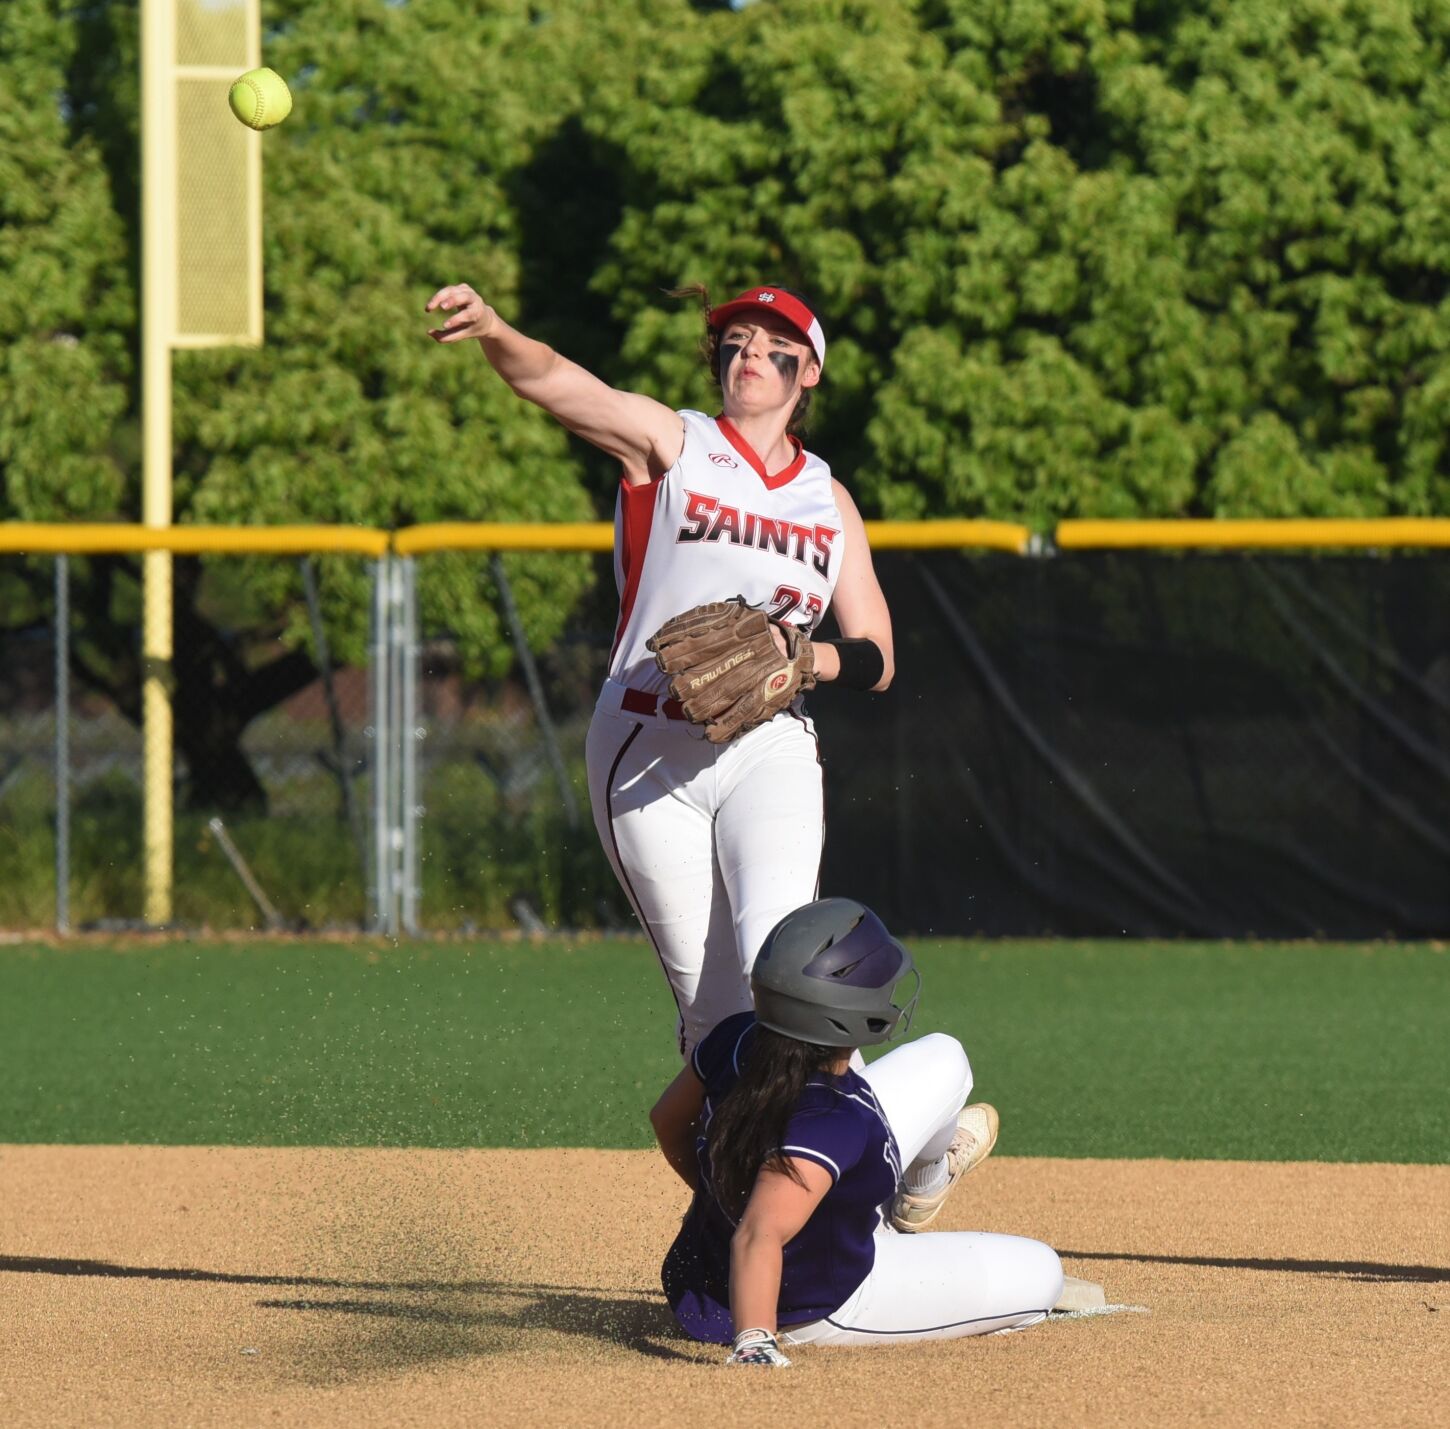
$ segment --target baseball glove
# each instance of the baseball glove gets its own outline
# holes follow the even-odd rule
[[[666,622],[646,643],[669,682],[669,691],[689,720],[704,727],[707,740],[721,745],[764,723],[789,706],[798,693],[816,684],[812,642],[797,628],[778,621],[739,598],[703,604]],[[771,632],[780,630],[788,653],[782,655]]]

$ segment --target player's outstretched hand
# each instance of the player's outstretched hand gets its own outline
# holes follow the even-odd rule
[[[492,332],[498,321],[497,313],[467,283],[442,287],[434,294],[425,307],[425,312],[441,311],[452,315],[445,320],[442,327],[430,330],[428,335],[442,344],[473,338],[484,338]]]
[[[756,1365],[770,1367],[788,1367],[792,1361],[780,1350],[775,1334],[763,1329],[747,1329],[736,1335],[732,1343],[732,1351],[726,1361],[727,1365]]]

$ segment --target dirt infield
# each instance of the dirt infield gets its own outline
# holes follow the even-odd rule
[[[641,1152],[371,1151],[11,1147],[0,1150],[0,1418],[8,1426],[79,1424],[572,1424],[648,1426],[697,1423],[886,1425],[989,1420],[998,1425],[1092,1422],[1434,1423],[1450,1343],[1450,1167],[996,1159],[959,1189],[943,1228],[986,1228],[1041,1236],[1061,1249],[1069,1272],[1104,1282],[1110,1300],[1147,1311],[1051,1322],[1015,1336],[879,1350],[799,1350],[791,1371],[724,1371],[717,1351],[680,1337],[657,1290],[657,1263],[682,1209],[683,1192],[653,1155]]]

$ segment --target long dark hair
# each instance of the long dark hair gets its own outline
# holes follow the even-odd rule
[[[705,331],[699,347],[715,386],[720,387],[720,361],[719,356],[720,334],[710,327],[709,316],[712,306],[707,288],[701,284],[694,284],[669,291],[669,296],[676,298],[696,298],[700,301],[705,321]],[[798,436],[805,434],[812,398],[812,389],[803,389],[787,424],[787,431]],[[810,308],[811,304],[803,295],[795,290],[778,285],[768,285],[778,287]]]
[[[801,1185],[801,1177],[780,1151],[786,1128],[809,1079],[824,1072],[846,1049],[805,1042],[779,1034],[757,1024],[739,1080],[715,1109],[707,1133],[712,1191],[727,1215],[739,1219],[760,1171],[767,1168],[787,1175]]]

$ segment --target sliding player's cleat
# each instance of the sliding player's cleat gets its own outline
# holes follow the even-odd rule
[[[993,1107],[985,1103],[968,1105],[959,1113],[957,1130],[946,1154],[948,1178],[941,1190],[928,1195],[916,1195],[903,1189],[898,1191],[892,1205],[891,1223],[896,1230],[909,1233],[922,1230],[936,1218],[957,1182],[987,1158],[996,1142],[999,1130],[999,1115]]]

